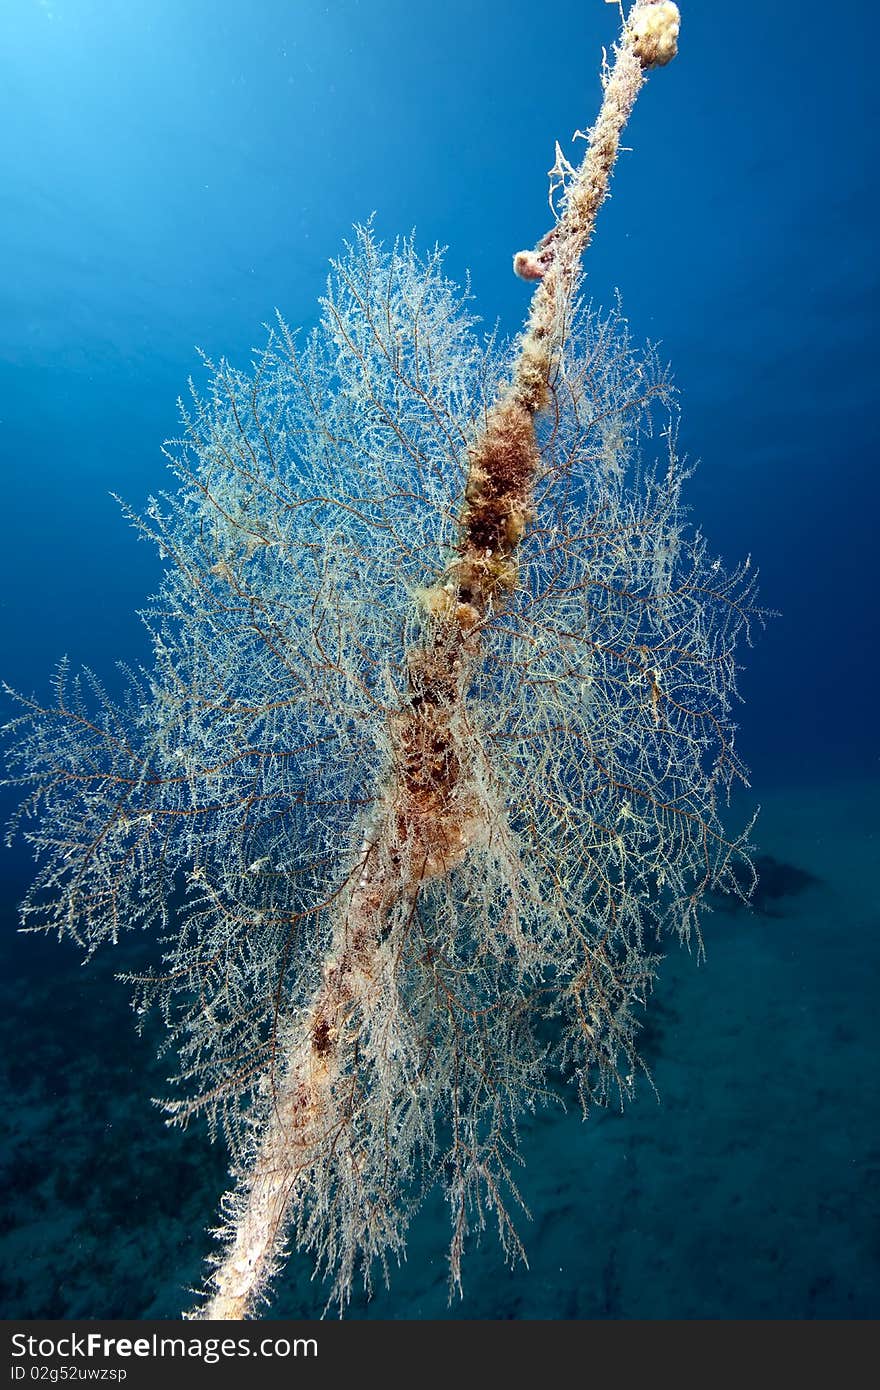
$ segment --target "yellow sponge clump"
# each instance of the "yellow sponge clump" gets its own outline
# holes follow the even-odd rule
[[[677,43],[680,27],[680,15],[677,5],[668,0],[650,0],[647,4],[637,5],[630,18],[629,27],[633,50],[643,69],[666,65],[677,54]]]

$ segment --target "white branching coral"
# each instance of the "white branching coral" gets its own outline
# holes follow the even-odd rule
[[[161,1006],[182,1061],[169,1117],[180,1124],[203,1112],[230,1143],[234,1177],[200,1316],[243,1318],[263,1301],[290,1241],[313,1253],[340,1306],[402,1247],[419,1191],[442,1184],[451,1213],[450,1278],[458,1286],[470,1226],[491,1209],[509,1256],[521,1250],[510,1212],[517,1116],[542,1101],[549,1072],[566,1072],[585,1106],[633,1088],[637,1022],[663,933],[690,938],[708,887],[741,889],[744,836],[724,832],[719,805],[742,769],[733,746],[736,644],[754,616],[754,577],[746,565],[727,574],[682,518],[672,388],[652,352],[635,352],[619,311],[602,318],[576,302],[578,264],[608,183],[620,132],[648,65],[668,60],[675,6],[639,0],[624,30],[586,158],[565,187],[558,224],[518,268],[537,283],[527,328],[512,355],[478,333],[465,296],[445,279],[439,253],[421,260],[408,240],[385,252],[367,226],[333,267],[318,329],[299,343],[281,320],[249,372],[207,362],[208,387],[184,409],[182,437],[166,449],[177,485],[133,521],[169,562],[161,593],[148,614],[156,660],[119,710],[94,677],[58,672],[53,706],[27,699],[8,731],[13,777],[27,788],[24,829],[41,863],[23,922],[77,938],[89,951],[131,926],[160,926],[166,951],[154,972],[133,982],[137,1010]]]

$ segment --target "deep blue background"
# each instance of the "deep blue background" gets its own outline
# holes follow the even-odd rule
[[[510,273],[511,254],[547,228],[545,193],[554,140],[590,123],[597,104],[597,54],[615,33],[615,9],[596,0],[563,0],[543,22],[526,3],[264,0],[246,7],[219,0],[10,0],[2,22],[0,222],[0,393],[4,542],[0,548],[3,670],[10,682],[32,688],[63,652],[99,667],[141,648],[132,612],[156,579],[156,557],[132,541],[107,494],[114,489],[136,505],[163,480],[158,444],[176,429],[175,398],[197,366],[194,346],[244,362],[276,305],[293,325],[311,323],[327,266],[352,222],[374,211],[384,236],[415,228],[423,242],[448,244],[451,275],[471,274],[478,310],[515,332],[528,292]],[[751,551],[763,571],[765,599],[784,614],[748,665],[743,746],[762,780],[877,766],[877,654],[872,640],[874,531],[880,487],[876,442],[876,92],[868,45],[856,37],[875,17],[867,3],[847,9],[847,32],[832,33],[822,4],[738,6],[736,23],[723,25],[713,4],[686,6],[679,61],[654,75],[639,104],[588,261],[590,291],[604,304],[618,287],[636,334],[660,339],[683,393],[683,446],[703,464],[690,492],[697,518],[730,559]]]
[[[253,0],[7,0],[0,18],[0,654],[1,674],[15,687],[46,692],[48,672],[63,652],[107,675],[115,659],[147,654],[134,611],[157,583],[158,560],[121,521],[111,489],[136,506],[164,483],[160,443],[177,429],[175,398],[198,367],[195,346],[244,364],[277,305],[291,324],[312,324],[327,265],[353,222],[373,213],[383,237],[415,229],[423,244],[447,244],[449,274],[470,277],[479,313],[512,334],[519,327],[529,292],[510,272],[511,255],[547,230],[546,179],[556,136],[564,144],[596,114],[598,56],[616,33],[616,9],[597,0],[558,0],[547,15],[523,0]],[[717,550],[733,561],[750,551],[763,574],[763,599],[782,613],[746,664],[740,749],[754,770],[756,792],[877,777],[880,673],[875,597],[878,504],[876,70],[871,61],[876,6],[855,0],[830,24],[825,3],[721,5],[685,2],[680,58],[652,78],[640,100],[588,260],[589,291],[606,304],[618,287],[636,336],[659,339],[683,394],[682,448],[703,462],[689,490],[694,514]],[[22,882],[21,851],[5,855],[4,915],[12,921]]]

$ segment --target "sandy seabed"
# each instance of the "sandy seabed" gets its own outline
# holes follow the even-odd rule
[[[524,1120],[518,1182],[531,1215],[518,1221],[530,1266],[507,1270],[491,1228],[466,1259],[464,1300],[447,1301],[446,1213],[440,1196],[430,1199],[412,1227],[407,1261],[369,1301],[356,1296],[348,1315],[382,1318],[866,1318],[880,1315],[880,1075],[876,1023],[880,959],[880,786],[867,782],[785,789],[765,795],[754,838],[761,881],[750,912],[724,899],[705,920],[706,961],[670,945],[645,1017],[641,1048],[657,1093],[645,1079],[626,1111],[594,1111],[585,1124],[576,1106],[549,1109]],[[171,1058],[154,1058],[162,1036],[158,1021],[139,1039],[116,970],[131,969],[143,943],[105,952],[82,970],[74,948],[16,934],[10,919],[1,948],[0,1039],[7,1105],[0,1118],[0,1170],[4,1199],[0,1235],[0,1316],[7,1318],[174,1318],[192,1301],[185,1290],[197,1283],[226,1169],[224,1153],[202,1130],[168,1131],[149,1098],[166,1094]],[[294,1256],[267,1312],[272,1317],[319,1317],[327,1297],[302,1256]]]

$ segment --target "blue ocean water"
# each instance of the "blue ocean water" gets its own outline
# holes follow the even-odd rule
[[[876,94],[863,32],[874,12],[858,0],[835,35],[817,2],[725,16],[708,4],[684,4],[680,57],[641,96],[588,259],[588,290],[599,304],[619,293],[636,337],[658,339],[682,393],[681,447],[701,464],[688,491],[694,518],[725,557],[752,554],[777,621],[744,660],[739,743],[765,814],[755,831],[765,890],[751,916],[718,910],[707,926],[707,966],[671,956],[647,1019],[647,1048],[662,1105],[647,1091],[625,1116],[538,1118],[527,1136],[530,1271],[506,1274],[489,1236],[473,1260],[453,1316],[866,1316],[878,1313],[877,1062],[871,1017],[878,975],[878,676],[874,529],[880,499],[875,428],[877,284]],[[249,9],[219,0],[9,0],[0,19],[0,460],[6,528],[0,558],[0,674],[17,689],[46,693],[50,671],[64,653],[113,680],[114,661],[146,658],[147,638],[134,613],[158,582],[159,560],[122,521],[111,490],[136,507],[164,484],[161,441],[177,430],[176,402],[203,351],[245,364],[277,305],[290,324],[312,325],[329,262],[356,220],[446,246],[449,274],[470,279],[477,313],[516,333],[529,293],[510,273],[511,255],[547,230],[546,177],[555,144],[591,122],[598,102],[598,64],[618,25],[613,5],[560,0],[550,20],[519,0],[429,5],[417,0],[262,1]],[[8,1079],[18,1105],[4,1116],[5,1236],[1,1310],[8,1316],[174,1316],[199,1272],[226,1164],[203,1134],[169,1135],[151,1105],[169,1065],[151,1060],[158,1038],[136,1039],[110,954],[81,971],[72,949],[15,936],[16,908],[28,882],[27,854],[19,842],[1,860]],[[380,1317],[445,1315],[444,1212],[436,1210],[416,1229],[407,1266],[364,1312]],[[272,1307],[278,1315],[321,1311],[321,1294],[295,1266]]]

